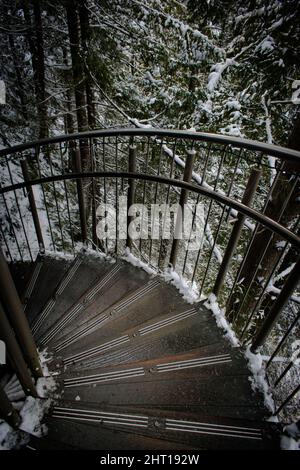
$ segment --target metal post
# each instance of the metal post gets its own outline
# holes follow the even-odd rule
[[[15,286],[8,266],[2,251],[0,248],[0,295],[5,307],[11,323],[14,329],[27,363],[34,376],[38,378],[43,376],[41,367],[35,343],[26,317],[17,291]]]
[[[0,417],[4,419],[8,424],[14,428],[18,428],[19,425],[21,421],[21,419],[16,409],[14,409],[5,392],[0,385]]]
[[[85,243],[87,239],[87,234],[86,215],[84,197],[83,186],[82,179],[77,179],[76,183],[77,185],[78,202],[79,206],[80,222],[81,226],[81,230],[82,242]],[[76,170],[77,174],[82,172],[81,157],[80,151],[79,149],[75,149],[75,160]]]
[[[7,318],[2,305],[0,301],[0,337],[4,342],[7,349],[7,353],[22,387],[25,393],[34,396],[38,396],[31,376],[28,369],[21,350],[14,333]]]
[[[129,228],[130,224],[133,219],[133,216],[129,214],[130,207],[134,204],[135,196],[135,180],[133,179],[129,179],[128,195],[127,202],[127,239],[126,246],[130,248],[131,250],[132,246],[132,240],[129,234]],[[137,151],[136,147],[131,145],[129,148],[129,158],[128,171],[132,173],[136,172],[136,155]]]
[[[179,245],[179,241],[178,234],[182,234],[182,228],[184,221],[184,207],[187,202],[188,196],[188,190],[182,188],[180,195],[179,206],[178,212],[176,218],[174,233],[174,237],[171,250],[170,259],[170,264],[175,268],[177,257]],[[190,183],[192,178],[193,167],[196,153],[194,150],[188,151],[188,153],[184,170],[183,181]]]
[[[277,319],[293,293],[295,289],[298,285],[300,280],[300,258],[298,260],[276,300],[273,304],[270,310],[258,332],[253,342],[251,347],[251,351],[254,352],[264,343]]]
[[[99,246],[99,242],[97,234],[97,224],[96,209],[95,193],[96,191],[95,178],[92,178],[92,239],[95,246],[97,247]],[[95,156],[93,140],[91,138],[90,140],[90,148],[91,168],[91,172],[95,172],[96,163],[95,160]]]
[[[230,266],[232,258],[240,238],[242,230],[246,216],[240,213],[239,213],[233,227],[224,255],[214,286],[213,291],[216,297],[218,297],[226,277],[226,275]],[[261,175],[261,169],[253,169],[249,177],[245,191],[242,200],[242,204],[249,206],[253,200]]]
[[[28,186],[27,189],[27,193],[31,211],[35,228],[37,238],[39,246],[40,252],[44,253],[45,249],[39,218],[32,186]],[[28,169],[28,166],[26,160],[22,160],[21,165],[24,181],[27,182],[30,180]]]

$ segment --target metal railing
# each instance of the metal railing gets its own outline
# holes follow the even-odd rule
[[[211,292],[216,295],[239,339],[254,351],[259,348],[264,356],[269,380],[277,400],[275,413],[285,417],[296,412],[300,373],[294,349],[299,335],[299,299],[297,292],[300,270],[299,258],[300,240],[298,236],[299,212],[292,207],[299,182],[300,153],[289,149],[227,136],[183,131],[147,129],[117,129],[62,136],[0,150],[0,161],[5,185],[1,184],[0,195],[2,199],[1,226],[2,245],[8,260],[34,259],[39,252],[48,251],[76,252],[82,243],[109,254],[121,255],[128,246],[132,253],[160,272],[171,264],[195,288],[203,301]],[[176,204],[190,206],[192,215],[191,233],[188,240],[156,238],[133,240],[128,236],[111,240],[97,238],[98,206],[102,203],[108,203],[118,210],[122,196],[126,197],[128,206],[137,203],[150,210],[152,204]],[[194,208],[197,202],[203,206],[203,241],[197,250],[189,250],[192,233],[198,216]],[[260,234],[264,235],[264,245],[245,284],[243,277]],[[147,230],[148,214],[142,213],[140,217],[140,231]],[[117,216],[113,221],[117,235],[120,228]],[[275,201],[279,207],[272,212],[271,204]],[[82,161],[81,155],[89,155],[88,161]],[[173,224],[175,234],[177,220],[175,214]],[[132,220],[132,214],[127,219],[127,229]],[[261,266],[265,266],[265,276],[261,275]]]

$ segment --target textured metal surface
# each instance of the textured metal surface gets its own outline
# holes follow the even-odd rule
[[[263,448],[265,444],[262,429],[253,419],[261,420],[266,414],[261,395],[252,392],[246,361],[238,349],[232,349],[217,326],[211,314],[201,303],[193,306],[184,301],[174,286],[164,283],[160,278],[153,278],[134,267],[124,264],[121,269],[104,263],[98,269],[102,274],[66,313],[47,333],[60,326],[59,334],[66,333],[56,341],[54,336],[51,345],[55,359],[50,367],[59,372],[57,378],[60,390],[64,392],[47,420],[49,431],[49,448],[123,449],[128,448],[154,448],[165,449],[192,448]],[[70,277],[71,266],[54,290],[64,286],[58,299],[63,297],[69,292],[77,292],[72,286],[73,281],[80,282],[79,271],[84,267],[81,263],[75,276]],[[107,297],[103,305],[114,300],[114,304],[97,314],[96,308],[100,308],[102,296]],[[115,285],[122,298],[111,297]],[[123,297],[127,285],[136,287]],[[82,308],[81,324],[77,312],[78,307]],[[34,442],[31,448],[39,448],[39,442]],[[67,327],[60,321],[67,317]],[[41,447],[48,448],[46,443],[41,442]],[[115,284],[115,270],[119,284]]]
[[[117,263],[111,270],[97,281],[79,301],[64,315],[62,319],[58,321],[48,333],[40,340],[40,344],[45,345],[50,341],[68,324],[81,312],[85,309],[86,305],[87,304],[93,301],[94,297],[102,290],[112,283],[114,278],[122,267]]]
[[[164,410],[146,409],[130,407],[112,408],[77,405],[67,402],[62,406],[56,407],[53,411],[53,416],[49,419],[50,427],[49,432],[52,439],[59,436],[63,443],[71,444],[79,448],[108,449],[149,449],[152,441],[152,449],[218,449],[252,449],[275,448],[272,444],[272,425],[263,424],[253,421],[242,419],[219,418],[215,416],[207,417],[197,413],[194,419],[187,413]],[[74,431],[72,437],[67,435],[71,426]],[[84,442],[80,442],[79,435],[84,436]]]

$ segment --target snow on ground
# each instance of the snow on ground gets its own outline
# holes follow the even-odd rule
[[[121,258],[134,266],[142,269],[147,272],[147,273],[152,275],[157,273],[153,270],[153,269],[149,267],[149,265],[143,262],[138,258],[134,256],[131,252],[129,248],[126,248],[125,250],[125,254]]]
[[[295,423],[285,426],[284,431],[284,435],[282,435],[280,444],[282,450],[300,450],[300,427]]]
[[[274,402],[268,383],[266,379],[265,371],[263,365],[263,357],[258,353],[252,353],[248,347],[245,354],[248,361],[249,368],[252,373],[253,377],[250,377],[250,380],[253,390],[258,390],[263,393],[264,398],[264,402],[267,409],[273,413],[275,411],[275,407]]]
[[[188,303],[192,304],[198,300],[199,300],[199,294],[194,284],[192,287],[191,287],[184,278],[171,268],[169,268],[163,273],[162,277],[163,277],[165,281],[169,282],[177,288],[177,289],[183,297]]]
[[[210,294],[207,300],[204,305],[205,305],[205,307],[212,311],[213,314],[216,320],[217,325],[222,329],[224,330],[225,334],[225,335],[232,345],[233,347],[237,347],[239,346],[239,342],[235,334],[227,320],[226,321],[224,309],[220,308],[217,302],[216,296],[214,294]]]
[[[50,408],[56,388],[56,384],[48,369],[47,362],[51,360],[44,350],[40,356],[44,377],[37,380],[36,387],[39,398],[35,398],[31,396],[26,397],[21,393],[22,400],[13,403],[14,407],[19,410],[20,416],[22,420],[18,430],[14,429],[4,421],[0,420],[0,450],[19,449],[28,443],[30,439],[30,434],[41,437],[47,434],[47,427],[43,422],[43,418]],[[17,399],[19,390],[23,391],[14,376],[6,386],[5,390],[11,399]]]

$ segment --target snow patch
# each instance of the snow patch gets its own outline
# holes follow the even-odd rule
[[[18,430],[15,430],[4,421],[0,421],[0,450],[19,449],[28,443],[30,439],[30,434],[41,437],[47,434],[47,427],[43,422],[43,418],[50,408],[53,394],[57,386],[53,378],[49,372],[47,363],[52,359],[48,354],[46,350],[39,354],[44,377],[37,379],[36,388],[38,395],[38,399],[28,395],[25,400],[14,402],[13,405],[15,409],[19,410],[21,419],[22,420]],[[10,389],[12,394],[17,392],[20,385],[14,376],[7,384],[8,392]],[[21,394],[20,398],[24,399],[24,394]],[[18,398],[16,394],[16,399]]]
[[[154,270],[147,265],[147,264],[143,262],[138,258],[133,255],[128,247],[125,250],[125,254],[121,258],[134,266],[142,269],[151,275],[156,274],[155,270]]]
[[[199,298],[199,295],[194,284],[191,288],[188,284],[186,280],[175,271],[171,268],[168,268],[162,275],[165,281],[169,282],[177,288],[180,293],[187,302],[191,304],[195,303]]]
[[[235,110],[239,111],[241,109],[241,105],[238,100],[231,99],[227,101],[225,105],[229,110]]]
[[[255,391],[259,390],[263,394],[265,406],[273,413],[275,410],[275,406],[273,398],[267,382],[266,377],[265,370],[263,366],[263,357],[258,353],[251,353],[249,346],[245,352],[245,356],[248,361],[248,366],[253,376],[249,378],[253,390]]]
[[[234,65],[235,65],[235,60],[231,58],[227,58],[225,62],[216,64],[212,67],[212,71],[209,76],[208,78],[208,82],[207,87],[210,92],[213,92],[217,86],[221,78],[222,74],[229,66]]]
[[[41,437],[47,434],[47,428],[45,424],[42,424],[42,420],[45,414],[49,409],[51,404],[51,400],[36,399],[30,396],[29,395],[26,399],[22,409],[20,413],[22,420],[20,427],[20,429],[36,436]]]
[[[267,54],[273,51],[275,47],[275,43],[273,38],[271,36],[267,36],[257,47],[257,51],[258,50],[264,54]]]
[[[30,439],[27,433],[21,432],[16,431],[5,422],[0,420],[0,450],[18,449],[22,447],[28,443]]]
[[[237,347],[239,346],[239,342],[234,332],[225,317],[225,311],[219,307],[216,297],[214,294],[210,294],[207,300],[204,305],[207,308],[212,311],[213,314],[216,320],[217,325],[222,329],[225,331],[225,337],[229,340],[233,347]]]
[[[280,445],[281,449],[284,450],[300,450],[300,443],[299,439],[298,441],[291,437],[283,435],[281,438]]]

